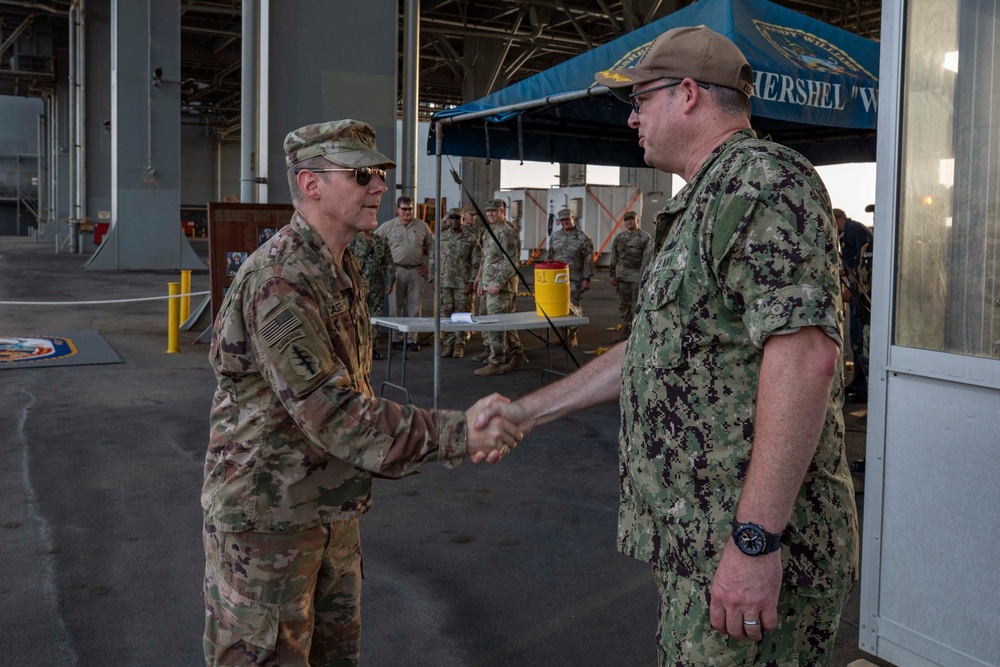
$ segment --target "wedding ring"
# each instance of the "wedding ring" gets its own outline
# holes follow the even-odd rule
[[[743,624],[748,627],[756,627],[759,625],[759,621],[753,620],[743,620]]]

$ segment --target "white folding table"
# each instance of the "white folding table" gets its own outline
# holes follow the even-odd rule
[[[448,318],[442,318],[440,328],[441,332],[498,331],[546,329],[546,336],[547,367],[542,371],[543,376],[547,373],[565,375],[565,373],[552,369],[549,320],[533,311],[524,311],[504,314],[476,316],[472,322],[456,322]],[[385,317],[371,317],[371,323],[402,333],[403,343],[400,384],[392,383],[392,334],[388,335],[386,380],[380,385],[380,395],[384,395],[386,386],[398,389],[406,395],[406,401],[411,403],[409,393],[405,386],[406,372],[407,344],[410,334],[435,332],[435,318]],[[554,326],[561,328],[578,326],[590,322],[586,316],[571,316],[549,318]],[[569,363],[568,350],[566,354],[567,368]]]

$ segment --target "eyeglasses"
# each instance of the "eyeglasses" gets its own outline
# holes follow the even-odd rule
[[[628,94],[628,100],[636,114],[640,113],[641,109],[641,102],[637,98],[642,95],[678,85],[684,81],[682,80],[668,83],[638,91]],[[698,86],[704,89],[709,89],[709,86],[700,82],[696,82]]]
[[[360,168],[318,168],[320,169],[304,168],[298,169],[297,173],[304,171],[309,171],[315,173],[345,171],[350,171],[355,173],[355,178],[356,182],[359,186],[364,187],[368,185],[375,174],[384,182],[387,175],[387,169],[374,167],[362,167]]]

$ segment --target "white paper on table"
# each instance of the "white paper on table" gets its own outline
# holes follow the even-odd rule
[[[491,323],[499,322],[499,318],[475,318],[471,312],[456,312],[451,315],[451,322],[456,323],[466,323],[470,324],[475,323]]]

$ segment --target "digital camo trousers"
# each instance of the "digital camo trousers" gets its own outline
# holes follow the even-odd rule
[[[653,570],[659,593],[659,618],[657,637],[659,667],[689,667],[693,665],[712,665],[717,667],[828,667],[831,663],[832,651],[843,605],[850,590],[849,585],[821,596],[804,595],[794,587],[782,586],[778,602],[778,628],[765,634],[760,642],[738,641],[714,629],[709,616],[709,594],[711,585],[682,577],[654,565]]]
[[[360,643],[362,559],[357,518],[348,521],[332,523],[289,534],[250,532],[223,532],[206,523],[203,533],[206,564],[203,594],[206,605],[206,622],[203,643],[207,665],[275,666],[282,665],[322,665],[353,666],[359,664]]]

